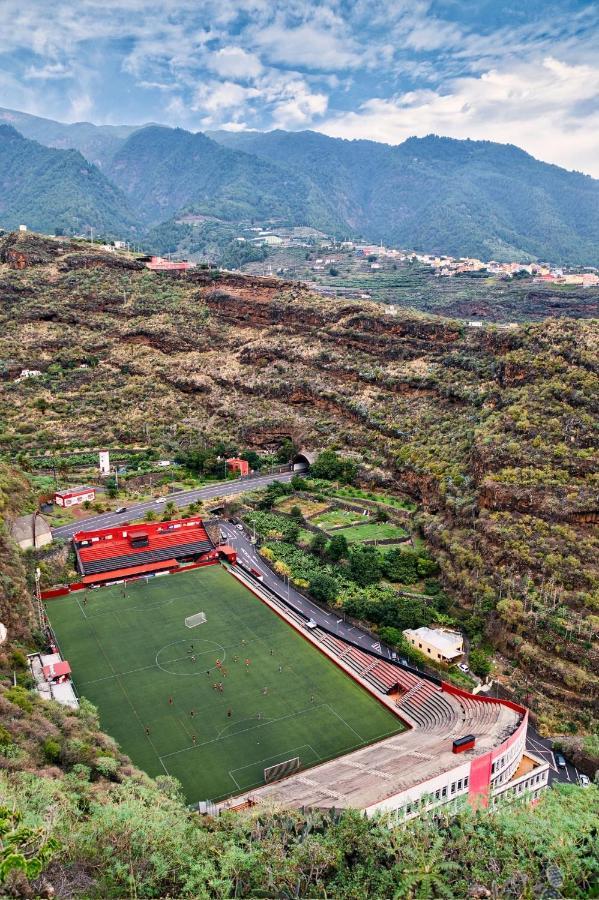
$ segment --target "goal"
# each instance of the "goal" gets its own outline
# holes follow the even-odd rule
[[[268,783],[282,779],[299,770],[300,766],[300,757],[295,757],[264,769],[264,779],[265,783]]]
[[[208,620],[204,612],[200,612],[185,618],[185,626],[188,628],[192,628],[205,623]]]

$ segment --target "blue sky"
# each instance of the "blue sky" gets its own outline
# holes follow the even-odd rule
[[[157,122],[192,129],[314,129],[337,137],[373,139],[397,144],[412,135],[438,134],[515,143],[541,159],[599,176],[599,3],[570,1],[440,0],[334,0],[325,4],[300,0],[91,0],[2,0],[0,7],[0,105],[69,122],[87,120],[102,124]]]

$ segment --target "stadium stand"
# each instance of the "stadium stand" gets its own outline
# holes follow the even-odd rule
[[[166,560],[194,560],[213,550],[214,546],[201,519],[194,518],[132,526],[121,526],[93,531],[82,531],[75,534],[74,541],[79,569],[84,576],[92,576],[114,571],[120,574],[125,570],[154,565],[160,569]]]

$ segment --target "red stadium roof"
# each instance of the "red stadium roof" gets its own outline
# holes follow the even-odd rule
[[[214,548],[200,517],[189,518],[135,526],[121,525],[98,530],[77,532],[73,538],[77,552],[79,567],[84,576],[95,575],[106,572],[125,570],[129,574],[139,567],[150,564],[157,569],[157,564],[182,559],[197,559]],[[140,545],[140,538],[148,538]]]
[[[130,568],[111,570],[104,572],[100,574],[84,576],[80,581],[84,584],[91,584],[96,583],[100,580],[116,580],[121,578],[169,569],[177,566],[177,560],[173,558],[162,562],[152,563],[136,566]]]

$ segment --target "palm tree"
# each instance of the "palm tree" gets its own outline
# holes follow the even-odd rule
[[[394,898],[406,898],[406,900],[426,900],[437,897],[455,897],[455,891],[451,885],[451,877],[459,865],[444,858],[444,842],[440,836],[436,836],[428,847],[424,846],[413,847],[413,864],[402,871],[399,883],[394,894]]]

